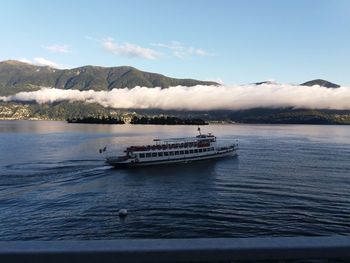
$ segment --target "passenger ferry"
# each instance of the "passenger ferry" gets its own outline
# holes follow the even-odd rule
[[[152,165],[198,161],[223,157],[228,156],[236,156],[238,153],[238,143],[224,146],[218,146],[216,138],[213,134],[201,134],[199,127],[198,129],[199,133],[196,137],[164,139],[154,139],[155,144],[144,146],[131,146],[126,149],[124,156],[110,156],[106,158],[106,163],[116,167],[127,167]],[[101,151],[106,151],[106,146],[105,148]]]

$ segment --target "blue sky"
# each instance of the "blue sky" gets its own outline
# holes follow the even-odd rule
[[[221,80],[228,84],[249,83],[268,79],[286,83],[298,83],[317,78],[321,78],[345,85],[350,85],[350,1],[296,0],[285,1],[273,0],[216,0],[209,1],[203,0],[171,1],[167,0],[127,1],[85,1],[9,0],[0,2],[0,60],[11,59],[19,59],[40,65],[49,64],[61,67],[76,67],[86,65],[113,66],[130,65],[142,70],[161,73],[173,77]]]

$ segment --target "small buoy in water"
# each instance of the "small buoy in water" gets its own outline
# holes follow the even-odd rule
[[[119,217],[126,217],[128,213],[127,209],[120,209],[118,212]]]

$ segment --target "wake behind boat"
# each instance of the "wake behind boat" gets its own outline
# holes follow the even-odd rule
[[[124,151],[126,155],[120,156],[110,156],[106,158],[106,163],[116,167],[128,167],[152,165],[186,162],[198,161],[230,156],[236,156],[238,153],[238,144],[232,144],[224,146],[218,146],[216,138],[213,134],[201,134],[198,127],[199,135],[192,137],[184,138],[158,139],[154,139],[155,144],[144,146],[130,146]],[[106,147],[99,152],[106,151]]]

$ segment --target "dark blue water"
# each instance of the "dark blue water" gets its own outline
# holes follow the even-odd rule
[[[240,150],[239,157],[197,163],[118,170],[105,165],[98,149],[107,144],[115,144],[118,151],[130,144],[149,142],[155,137],[163,138],[196,135],[196,126],[134,126],[67,124],[62,122],[0,121],[0,240],[35,240],[142,238],[221,237],[350,235],[350,126],[264,125],[211,125],[201,128],[205,132],[212,132],[224,141],[230,143],[238,139]],[[117,216],[119,208],[128,208],[129,214],[124,221]]]

